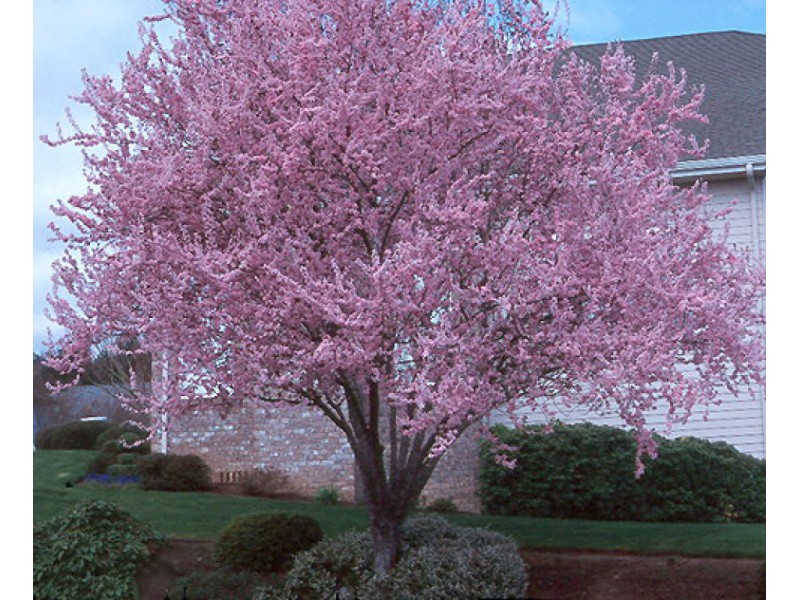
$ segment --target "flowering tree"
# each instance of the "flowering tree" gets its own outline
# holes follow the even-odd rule
[[[610,48],[595,68],[571,56],[537,2],[460,0],[444,3],[403,0],[167,0],[165,18],[174,20],[180,34],[166,45],[151,26],[142,26],[142,50],[124,63],[120,81],[87,75],[81,101],[96,112],[96,126],[63,134],[49,143],[84,146],[90,191],[58,204],[54,213],[73,226],[53,229],[68,249],[56,266],[53,318],[67,329],[58,364],[63,371],[78,368],[92,343],[118,335],[138,333],[147,352],[170,357],[170,387],[159,410],[178,413],[189,408],[229,409],[245,399],[315,407],[344,432],[363,478],[379,572],[391,568],[396,558],[398,528],[444,452],[468,428],[496,409],[547,409],[547,400],[559,396],[597,409],[613,407],[638,434],[640,452],[655,452],[645,415],[658,404],[667,405],[669,422],[684,421],[697,403],[710,403],[718,389],[757,381],[761,358],[757,304],[763,289],[763,274],[711,235],[704,190],[674,188],[668,171],[680,157],[703,152],[679,127],[697,119],[701,99],[670,66],[663,75],[652,69],[637,82],[633,63],[620,48]]]

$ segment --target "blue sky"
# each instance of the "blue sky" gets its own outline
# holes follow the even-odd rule
[[[58,248],[47,241],[49,234],[46,227],[51,218],[48,207],[57,199],[85,191],[80,154],[73,148],[50,149],[38,140],[39,134],[55,134],[55,123],[64,120],[64,107],[77,108],[68,98],[81,90],[81,69],[86,68],[92,74],[116,74],[127,50],[138,49],[137,23],[143,16],[158,13],[161,0],[33,0],[33,349],[41,351],[48,324],[43,314],[50,283],[50,265],[59,252]],[[708,31],[735,30],[764,33],[766,29],[766,0],[584,0],[570,0],[568,18],[562,7],[562,20],[575,44],[656,37]],[[76,110],[78,121],[87,122],[88,115]],[[546,0],[545,5],[555,7],[554,0]]]

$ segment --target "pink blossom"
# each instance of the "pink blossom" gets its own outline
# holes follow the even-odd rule
[[[610,47],[599,68],[568,57],[568,41],[555,34],[537,2],[498,2],[490,18],[484,2],[421,3],[408,0],[283,0],[167,0],[164,8],[181,33],[170,43],[143,26],[141,51],[123,64],[121,81],[87,75],[79,101],[95,111],[96,125],[50,142],[84,146],[91,191],[56,204],[55,234],[69,250],[55,265],[52,317],[68,331],[57,364],[66,371],[78,366],[91,345],[121,332],[137,332],[152,355],[171,357],[169,390],[158,411],[179,412],[193,407],[230,408],[246,398],[314,405],[346,434],[365,480],[377,541],[387,515],[403,515],[444,451],[472,424],[504,406],[546,408],[556,394],[591,407],[612,406],[637,434],[640,452],[655,453],[645,413],[654,405],[666,404],[674,421],[713,401],[719,386],[751,385],[760,378],[763,353],[758,305],[764,291],[764,271],[712,236],[704,188],[678,189],[668,176],[678,159],[702,150],[681,128],[700,119],[702,92],[688,89],[685,76],[671,66],[664,75],[627,57],[621,47]]]

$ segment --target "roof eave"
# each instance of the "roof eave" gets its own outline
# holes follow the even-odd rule
[[[685,183],[702,179],[708,181],[722,179],[733,179],[747,177],[748,173],[748,165],[751,165],[753,175],[763,177],[766,173],[766,154],[752,155],[706,159],[679,162],[671,173],[674,183]]]

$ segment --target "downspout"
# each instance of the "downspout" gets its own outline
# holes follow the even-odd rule
[[[166,352],[164,353],[162,358],[161,371],[161,381],[162,385],[161,398],[160,397],[162,408],[160,417],[161,419],[161,431],[160,450],[162,454],[168,454],[168,435],[167,431],[168,423],[167,412],[163,407],[166,405],[167,397],[166,385],[168,380],[169,375]]]
[[[755,178],[753,163],[748,161],[745,168],[746,177],[749,185],[750,215],[751,217],[751,241],[753,256],[759,264],[762,258],[761,249],[761,238],[758,225],[757,186]],[[755,394],[759,401],[761,413],[762,434],[764,442],[764,458],[766,458],[766,411],[764,390],[763,386],[759,386]],[[763,301],[760,301],[760,309],[764,309]]]
[[[748,162],[745,168],[746,177],[749,184],[750,193],[749,195],[750,201],[751,223],[751,238],[753,254],[757,260],[761,260],[760,237],[758,229],[757,191],[754,170],[753,162]]]

